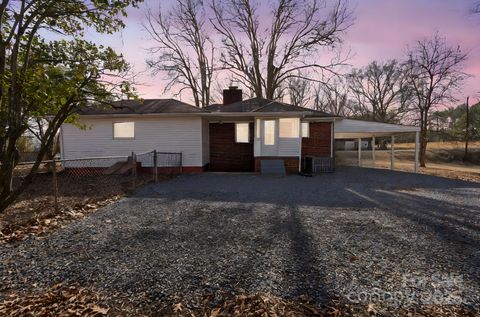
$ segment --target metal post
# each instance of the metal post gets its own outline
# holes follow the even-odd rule
[[[360,138],[358,138],[358,165],[360,168],[361,164],[361,145],[362,139]]]
[[[418,173],[419,167],[419,147],[420,135],[418,131],[415,134],[415,163],[414,172],[417,173]]]
[[[183,171],[183,152],[180,152],[180,172],[182,175]]]
[[[54,205],[55,213],[58,213],[59,210],[58,205],[58,182],[56,170],[56,162],[54,157],[52,160],[52,170],[53,182],[54,200]]]
[[[394,160],[395,162],[394,151],[395,137],[393,134],[391,137],[391,170],[395,169],[394,168]]]
[[[375,154],[376,146],[376,139],[374,135],[372,138],[372,155],[373,167],[375,167],[376,157],[376,152]]]
[[[132,181],[133,189],[137,188],[136,187],[136,156],[134,152],[133,151],[131,156],[132,160]]]
[[[158,157],[157,150],[154,150],[154,157],[153,159],[154,163],[153,161],[154,169],[154,179],[155,183],[158,182]]]

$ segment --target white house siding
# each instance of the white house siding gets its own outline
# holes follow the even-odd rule
[[[261,153],[261,139],[255,138],[254,141],[254,155],[255,157],[259,157],[262,156]]]
[[[62,129],[63,158],[70,159],[89,157],[122,156],[127,156],[134,152],[138,154],[154,150],[161,152],[183,153],[183,166],[199,167],[203,165],[202,150],[202,119],[185,117],[153,118],[121,118],[83,118],[79,121],[86,126],[84,130],[70,124],[63,124]],[[135,122],[135,139],[113,139],[113,122],[130,122]]]
[[[202,125],[202,166],[204,166],[209,163],[210,159],[209,142],[209,124],[208,120],[204,119],[203,118]]]
[[[300,155],[301,143],[301,138],[279,138],[278,155],[278,156],[287,157],[297,157]]]

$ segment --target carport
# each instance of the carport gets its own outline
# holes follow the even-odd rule
[[[419,140],[420,128],[418,127],[384,123],[347,119],[342,118],[335,121],[334,130],[335,128],[335,140],[350,139],[354,139],[358,140],[358,165],[361,166],[362,139],[370,139],[372,142],[372,159],[375,164],[375,141],[377,137],[391,137],[390,169],[394,169],[395,163],[395,135],[410,134],[415,133],[415,152],[414,169],[415,173],[418,173],[419,159]]]

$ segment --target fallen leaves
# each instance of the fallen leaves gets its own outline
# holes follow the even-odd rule
[[[439,316],[468,317],[479,316],[479,311],[468,310],[464,307],[456,306],[433,306],[402,308],[382,308],[376,304],[371,303],[367,305],[357,304],[349,304],[340,300],[332,300],[324,305],[319,305],[307,296],[302,296],[296,299],[286,299],[263,293],[233,295],[223,291],[218,299],[219,294],[204,294],[199,298],[188,302],[172,304],[167,311],[163,310],[165,303],[153,303],[142,308],[141,312],[128,306],[132,303],[117,304],[109,307],[105,304],[111,296],[102,296],[90,289],[77,286],[67,286],[60,283],[53,286],[49,289],[32,293],[11,293],[4,296],[4,300],[0,304],[0,316],[37,316],[41,317],[54,316],[66,317],[71,316],[97,317],[108,316],[140,316],[197,317],[327,317],[354,316],[359,317],[382,316],[414,316],[435,317]]]
[[[260,293],[252,294],[224,295],[223,302],[212,309],[211,302],[212,298],[205,300],[200,300],[203,307],[189,308],[193,306],[178,304],[172,306],[172,311],[171,316],[180,317],[257,317],[306,317],[329,316],[337,316],[335,313],[336,309],[329,307],[320,307],[306,297],[302,297],[297,300],[288,300],[268,294]]]
[[[56,213],[52,212],[48,213],[48,212],[41,214],[41,216],[35,216],[35,211],[31,211],[32,215],[31,219],[25,222],[9,224],[3,227],[0,227],[0,244],[23,240],[31,235],[43,235],[62,227],[66,224],[74,220],[83,218],[88,215],[95,212],[100,208],[116,201],[122,197],[121,195],[115,195],[111,197],[100,199],[87,199],[83,202],[78,202],[74,204],[71,202],[64,202],[60,212]],[[39,201],[39,208],[47,209],[51,208],[51,203],[48,199],[46,202]]]
[[[323,305],[319,305],[312,300],[307,296],[302,296],[296,299],[286,299],[264,293],[246,294],[236,294],[222,293],[220,303],[218,303],[215,295],[204,295],[204,299],[196,299],[199,304],[185,303],[178,303],[172,306],[170,313],[166,313],[165,316],[176,317],[321,317],[327,317],[354,316],[359,317],[382,316],[412,316],[435,317],[440,316],[469,317],[480,316],[478,311],[469,310],[464,307],[456,306],[432,306],[401,308],[385,307],[372,303],[366,305],[349,303],[344,301],[334,299]],[[217,302],[214,306],[213,302]]]
[[[65,286],[61,284],[57,284],[44,291],[38,291],[31,294],[15,293],[11,293],[5,296],[5,300],[0,303],[0,316],[37,316],[41,317],[52,316],[75,316],[98,317],[107,315],[110,309],[100,304],[101,298],[89,289],[72,286]]]

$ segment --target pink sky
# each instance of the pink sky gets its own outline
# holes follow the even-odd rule
[[[361,67],[373,60],[385,60],[393,58],[401,59],[409,45],[413,45],[416,40],[430,36],[437,30],[453,45],[460,45],[465,51],[469,52],[469,58],[464,71],[474,76],[466,82],[463,90],[459,96],[480,97],[480,14],[476,16],[469,15],[469,9],[475,1],[471,0],[351,0],[350,5],[354,8],[355,22],[344,37],[344,46],[351,49],[354,55],[349,63],[356,67]],[[145,61],[148,56],[146,50],[151,44],[146,33],[141,25],[146,6],[156,10],[159,0],[147,0],[140,10],[131,10],[126,22],[127,28],[120,34],[99,37],[91,33],[91,39],[113,47],[118,51],[123,53],[127,60],[133,64],[137,71],[146,71],[139,79],[146,84],[138,87],[140,93],[143,98],[164,98],[171,97],[172,93],[163,93],[164,83],[161,75],[154,77],[150,76],[146,70]],[[161,1],[162,6],[167,5],[171,0]]]

